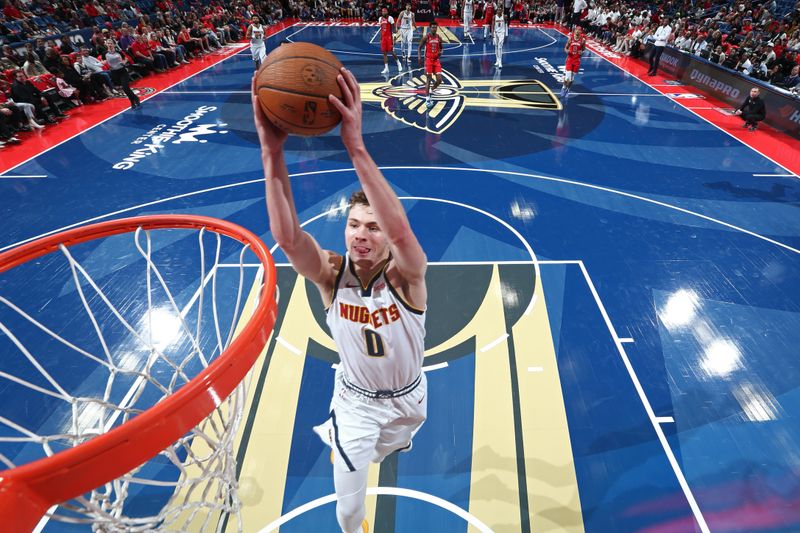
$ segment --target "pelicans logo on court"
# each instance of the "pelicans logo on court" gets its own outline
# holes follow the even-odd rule
[[[361,85],[362,101],[380,102],[382,108],[396,120],[431,133],[442,133],[452,126],[466,108],[470,107],[496,111],[516,111],[524,109],[559,110],[563,108],[558,99],[544,84],[537,80],[461,80],[446,70],[442,70],[442,82],[432,95],[433,105],[429,110],[426,105],[426,77],[423,69],[415,69],[409,72],[399,74],[387,82],[367,83]]]

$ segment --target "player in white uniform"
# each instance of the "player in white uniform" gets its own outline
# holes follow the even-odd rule
[[[265,33],[263,26],[259,22],[259,17],[254,15],[251,19],[251,23],[246,30],[246,36],[250,41],[251,52],[255,65],[256,70],[258,70],[262,61],[266,56],[266,48],[264,39]]]
[[[415,16],[411,9],[411,4],[407,2],[405,11],[402,11],[399,16],[400,25],[401,57],[406,59],[406,61],[410,62],[413,42],[413,37],[415,29]]]
[[[464,0],[462,13],[464,34],[465,39],[469,35],[472,23],[473,15],[474,0]]]
[[[401,203],[367,151],[362,136],[362,111],[359,85],[350,71],[342,68],[338,81],[343,95],[342,101],[329,95],[329,102],[342,114],[341,137],[363,188],[363,194],[353,194],[345,230],[346,255],[324,250],[299,225],[283,151],[286,134],[277,128],[265,117],[256,97],[252,99],[256,128],[259,138],[266,181],[266,198],[272,235],[298,273],[315,284],[327,309],[327,321],[338,348],[341,364],[337,370],[329,420],[314,429],[333,450],[334,480],[337,497],[337,520],[344,533],[367,532],[365,498],[369,462],[378,462],[392,452],[410,450],[412,438],[427,416],[426,378],[422,372],[427,294],[425,281],[426,257],[411,228]]]
[[[498,68],[502,68],[502,59],[503,47],[507,32],[506,29],[506,22],[504,16],[504,9],[502,5],[498,7],[498,10],[494,19],[493,36],[496,55],[496,61],[495,66]]]

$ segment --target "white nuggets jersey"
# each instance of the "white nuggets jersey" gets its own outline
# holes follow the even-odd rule
[[[406,13],[406,11],[402,11],[399,16],[400,22],[400,30],[407,31],[411,30],[414,17],[413,12]]]
[[[499,40],[504,40],[506,33],[506,24],[504,16],[500,15],[496,15],[494,18],[494,34]]]
[[[251,47],[259,47],[264,45],[264,30],[261,24],[257,25],[253,24],[251,27],[251,39],[250,41]]]
[[[410,384],[420,376],[424,357],[425,311],[414,308],[402,299],[398,291],[391,286],[385,274],[385,265],[364,288],[355,272],[354,265],[346,254],[336,281],[332,303],[327,312],[327,323],[337,347],[344,371],[345,379],[357,386],[373,391],[398,390]]]

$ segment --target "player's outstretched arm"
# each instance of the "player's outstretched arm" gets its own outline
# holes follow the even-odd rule
[[[427,264],[427,259],[409,224],[405,211],[393,190],[367,151],[363,141],[362,130],[362,108],[359,85],[350,70],[343,68],[337,79],[342,90],[343,100],[330,96],[331,103],[338,109],[342,116],[341,137],[351,159],[364,191],[373,209],[380,228],[387,237],[397,268],[404,279],[413,289],[415,285],[424,289],[424,276]],[[412,303],[424,305],[424,294]]]
[[[269,216],[270,230],[274,238],[298,273],[316,284],[320,288],[324,301],[332,288],[336,273],[335,264],[331,253],[323,250],[310,235],[300,227],[293,198],[288,171],[285,163],[283,147],[287,134],[272,124],[265,116],[253,90],[252,101],[255,124],[261,147],[261,156],[265,174],[267,207]],[[253,89],[256,85],[253,77]]]

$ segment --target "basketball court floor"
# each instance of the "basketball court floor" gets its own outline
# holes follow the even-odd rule
[[[682,106],[681,97],[656,90],[594,52],[587,52],[570,98],[558,98],[565,37],[553,28],[510,28],[502,71],[495,70],[494,46],[457,28],[445,28],[444,82],[429,113],[415,90],[422,77],[418,67],[384,77],[374,25],[296,25],[270,37],[268,50],[285,40],[317,42],[333,52],[361,81],[367,146],[402,199],[430,262],[425,371],[429,382],[429,416],[410,453],[392,456],[371,469],[367,516],[374,532],[590,532],[799,531],[800,520],[800,182],[794,172],[750,148]],[[263,177],[248,95],[252,63],[247,49],[149,99],[139,111],[122,113],[6,173],[0,181],[3,218],[1,249],[89,221],[154,213],[192,213],[222,218],[249,228],[273,248],[266,214]],[[337,531],[329,454],[311,429],[326,418],[337,357],[314,287],[297,278],[278,249],[279,318],[265,355],[257,363],[237,445],[243,531]],[[343,251],[343,203],[359,185],[337,133],[315,138],[289,138],[286,152],[300,219],[323,247]],[[22,302],[42,287],[0,281],[0,295]],[[3,369],[18,365],[14,345],[0,336]],[[39,526],[45,532],[90,531],[89,527],[46,521]],[[72,367],[62,369],[87,389],[104,386]],[[71,292],[65,283],[46,304],[58,310]],[[37,421],[24,402],[5,412]],[[167,141],[152,143],[152,136],[184,126]],[[144,498],[135,505],[144,508],[161,500]],[[4,455],[29,453],[21,448],[5,448]],[[114,278],[125,286],[124,268]],[[128,306],[144,305],[132,295]],[[219,529],[234,531],[229,520]]]

